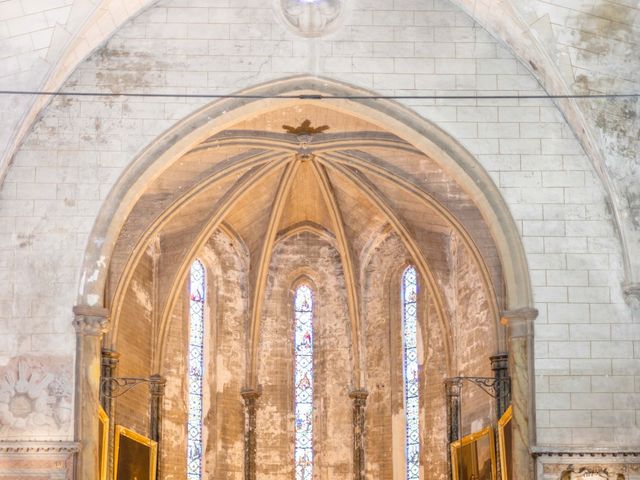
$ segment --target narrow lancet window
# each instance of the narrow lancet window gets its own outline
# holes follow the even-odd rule
[[[205,283],[205,272],[203,264],[197,258],[191,266],[189,287],[190,299],[188,359],[188,391],[187,450],[187,480],[200,480],[202,476],[202,424],[203,402],[202,388],[204,368],[203,355],[204,323]]]
[[[416,268],[410,265],[404,272],[402,279],[402,310],[403,360],[405,391],[405,419],[406,425],[405,429],[406,475],[406,480],[419,480],[420,448],[419,421],[419,390],[418,367],[417,336],[417,296],[418,286]]]
[[[312,290],[307,285],[301,285],[295,290],[294,303],[295,322],[294,331],[294,338],[295,358],[294,362],[295,435],[294,461],[295,465],[295,480],[312,480],[313,464],[313,326],[313,297]]]

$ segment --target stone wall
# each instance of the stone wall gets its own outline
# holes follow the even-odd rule
[[[635,376],[640,368],[638,315],[625,306],[621,294],[622,258],[601,184],[570,129],[551,100],[404,100],[410,109],[449,132],[491,173],[520,228],[527,254],[539,317],[535,324],[537,440],[540,445],[619,447],[639,442],[638,414],[640,403]],[[167,0],[154,6],[131,21],[80,65],[66,83],[63,90],[142,91],[189,93],[200,91],[223,93],[299,73],[322,75],[383,93],[426,95],[436,93],[544,93],[535,80],[508,50],[464,14],[445,1],[416,3],[358,0],[344,26],[327,38],[303,41],[279,23],[262,1],[248,8],[223,2]],[[110,188],[135,155],[171,125],[205,103],[205,99],[60,97],[51,101],[17,153],[0,191],[0,278],[7,287],[0,292],[0,358],[5,365],[22,355],[64,355],[70,362],[75,346],[71,312],[79,282],[80,268],[89,230]],[[46,430],[35,429],[28,436],[50,438]],[[72,439],[71,428],[66,428],[62,437]]]
[[[264,312],[261,328],[258,380],[262,387],[262,394],[258,401],[257,418],[257,465],[258,479],[288,479],[293,477],[294,430],[293,339],[294,316],[293,309],[293,291],[298,282],[306,282],[314,291],[314,448],[318,450],[313,463],[319,479],[350,478],[353,464],[352,455],[353,436],[352,403],[348,392],[353,387],[350,326],[347,314],[346,293],[340,258],[334,246],[314,234],[303,232],[283,240],[276,245],[271,261],[266,292]]]
[[[240,391],[244,384],[245,368],[245,333],[247,298],[247,256],[241,244],[218,230],[214,234],[198,257],[206,267],[205,340],[205,368],[203,390],[204,407],[203,418],[204,423],[203,438],[205,453],[203,460],[204,472],[217,478],[241,479],[243,474],[244,430],[243,406]],[[163,372],[167,379],[167,396],[165,401],[163,433],[165,441],[162,452],[162,471],[167,479],[185,478],[186,472],[187,433],[186,429],[187,387],[187,352],[189,329],[189,302],[185,292],[176,306],[167,341]]]

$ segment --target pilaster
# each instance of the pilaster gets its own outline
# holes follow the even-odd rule
[[[256,450],[257,446],[256,435],[256,403],[261,394],[261,389],[244,388],[241,392],[244,402],[244,414],[245,424],[244,439],[245,443],[244,448],[244,461],[245,465],[244,472],[244,480],[256,480]]]
[[[367,390],[363,389],[354,389],[348,395],[353,399],[353,438],[354,480],[365,480],[365,447],[364,443],[365,425],[365,412],[366,400],[368,396]]]
[[[533,323],[539,312],[532,308],[522,308],[503,312],[502,317],[503,322],[507,324],[509,348],[508,362],[511,381],[513,415],[512,426],[512,457],[514,478],[523,479],[534,479],[534,462],[530,447],[535,443],[535,412],[534,408],[533,367],[534,354],[533,349]]]
[[[99,427],[98,412],[100,404],[101,343],[102,337],[109,325],[108,317],[109,313],[106,308],[81,305],[73,307],[74,317],[73,325],[76,331],[76,375],[75,398],[75,439],[80,445],[75,467],[75,477],[84,479],[99,478],[98,440],[99,434]]]

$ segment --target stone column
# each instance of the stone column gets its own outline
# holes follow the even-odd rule
[[[502,319],[507,323],[509,348],[508,363],[511,382],[513,414],[512,425],[512,457],[514,478],[521,479],[534,479],[534,461],[530,449],[531,445],[535,443],[535,422],[533,376],[533,363],[534,359],[533,346],[533,323],[538,314],[538,310],[531,308],[524,308],[503,312]]]
[[[107,478],[113,478],[113,456],[109,453],[114,452],[115,446],[114,438],[115,436],[115,412],[113,398],[113,383],[109,381],[102,382],[106,379],[115,377],[120,355],[118,352],[108,349],[102,349],[102,360],[101,364],[102,368],[101,378],[100,399],[102,405],[109,418],[109,423],[108,442],[107,446],[109,454],[107,456]]]
[[[455,378],[445,379],[445,388],[447,399],[446,403],[447,407],[447,436],[449,443],[456,441],[460,438],[460,407],[461,409],[460,399],[462,384],[462,379],[453,377]]]
[[[161,429],[163,400],[165,392],[166,379],[159,374],[155,374],[149,378],[150,400],[150,438],[157,442],[157,457],[156,478],[161,478],[160,471],[160,464],[162,443],[161,442],[162,433]]]
[[[461,403],[460,399],[462,386],[462,379],[454,377],[445,380],[445,384],[447,416],[447,438],[448,442],[446,447],[447,451],[448,478],[452,478],[452,462],[450,444],[460,438],[461,421],[460,417]]]
[[[365,447],[364,443],[365,423],[365,410],[366,400],[368,396],[368,392],[364,389],[355,389],[348,394],[353,400],[353,438],[354,480],[365,480]]]
[[[490,357],[491,368],[494,373],[495,383],[496,405],[496,419],[500,419],[510,404],[511,402],[510,380],[508,372],[508,354],[504,353],[500,353]]]
[[[244,434],[244,480],[256,480],[256,449],[257,445],[256,436],[256,402],[261,394],[260,389],[244,388],[241,392],[245,405],[244,412],[245,427]]]
[[[104,308],[79,305],[73,308],[74,316],[74,325],[76,332],[76,368],[75,401],[74,409],[75,413],[75,439],[80,445],[80,450],[76,459],[75,472],[75,479],[99,479],[99,461],[98,457],[99,427],[98,412],[100,404],[99,391],[100,387],[101,353],[101,339],[108,326],[108,310]]]

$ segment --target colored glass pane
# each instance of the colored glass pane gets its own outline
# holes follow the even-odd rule
[[[405,271],[402,278],[402,293],[403,355],[403,359],[405,390],[405,420],[406,424],[405,433],[406,442],[405,446],[406,458],[406,480],[419,480],[420,449],[419,426],[419,386],[417,340],[417,296],[418,288],[416,268],[410,265]]]
[[[295,480],[311,480],[313,469],[313,321],[313,298],[311,289],[305,284],[296,289],[294,300],[295,323],[294,330],[294,342],[295,356],[294,363],[295,431],[295,446],[294,450]]]
[[[191,266],[189,291],[190,295],[189,335],[188,356],[188,410],[187,433],[187,480],[200,480],[202,476],[202,414],[203,410],[202,383],[204,370],[203,351],[204,324],[205,276],[204,266],[199,260],[195,260]]]

